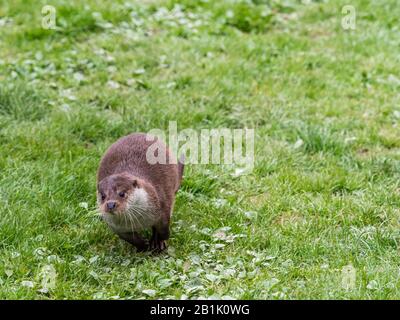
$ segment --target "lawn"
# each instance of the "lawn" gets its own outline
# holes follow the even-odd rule
[[[396,0],[306,1],[295,0],[211,1],[168,0],[126,1],[42,1],[4,0],[0,7],[0,299],[189,299],[205,298],[266,299],[377,299],[400,298],[400,105],[399,6]],[[177,121],[178,129],[251,128],[255,129],[255,165],[249,174],[235,175],[235,165],[188,165],[175,205],[168,252],[161,255],[138,253],[115,235],[98,218],[96,207],[96,172],[100,158],[108,146],[121,136],[138,131],[147,132],[155,128],[166,130],[170,121]],[[352,4],[357,14],[355,31],[342,28],[342,6]],[[56,29],[43,29],[41,8],[48,3],[56,8]]]

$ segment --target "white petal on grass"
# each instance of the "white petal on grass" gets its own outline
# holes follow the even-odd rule
[[[191,263],[195,265],[200,265],[202,260],[199,255],[193,255],[189,258],[191,259]]]
[[[175,87],[176,86],[176,82],[170,82],[166,84],[165,87],[165,88],[170,89]]]
[[[201,285],[192,285],[190,284],[185,287],[188,294],[189,294],[201,291],[202,290],[204,290],[204,287]]]
[[[357,140],[357,137],[348,137],[345,139],[345,143],[349,143]]]
[[[57,255],[50,255],[47,257],[47,261],[50,262],[63,262],[62,258],[61,260]]]
[[[156,295],[156,291],[152,289],[146,289],[141,292],[143,293],[150,297],[154,297]]]
[[[80,72],[75,72],[73,76],[76,81],[81,82],[85,79],[85,76]]]
[[[268,280],[262,282],[264,288],[268,290],[269,290],[278,283],[279,283],[279,280],[275,278],[272,278]]]
[[[98,260],[99,256],[94,256],[89,259],[89,263],[92,264],[96,262]]]
[[[15,251],[14,250],[11,254],[12,259],[13,258],[16,258],[20,256],[20,253]]]
[[[109,62],[110,62],[110,63],[115,61],[115,58],[113,56],[107,55],[106,57],[106,61]]]
[[[60,109],[64,112],[68,112],[72,109],[71,108],[69,104],[62,104],[60,107]]]
[[[107,82],[108,87],[113,88],[111,89],[116,89],[120,88],[120,84],[117,82],[111,80]]]
[[[33,253],[34,253],[34,255],[38,258],[46,256],[48,254],[48,250],[47,249],[43,247],[38,247],[40,248],[36,248]]]
[[[43,59],[43,55],[42,52],[39,51],[35,53],[35,59],[39,61]]]
[[[257,212],[253,211],[247,211],[243,213],[245,214],[244,215],[247,219],[252,220],[256,219],[257,217]]]
[[[221,300],[221,297],[219,295],[215,294],[212,295],[208,297],[207,296],[207,300]]]
[[[236,273],[237,272],[233,269],[228,268],[228,269],[223,270],[222,273],[224,277],[231,277],[235,275]]]
[[[293,146],[294,149],[297,149],[301,147],[302,145],[303,147],[304,141],[302,139],[298,139]]]
[[[388,78],[388,82],[391,84],[398,85],[400,85],[400,79],[394,75],[392,74],[390,74]]]
[[[3,27],[7,25],[8,24],[10,24],[14,21],[11,18],[7,17],[2,17],[4,18],[0,18],[0,27]]]
[[[225,199],[215,199],[213,202],[215,207],[220,208],[226,205],[229,202]]]
[[[234,16],[234,12],[232,10],[228,10],[226,13],[226,17],[231,18],[235,17]]]
[[[73,94],[71,89],[64,89],[66,90],[61,90],[60,93],[61,96],[67,98],[69,100],[73,101],[77,100],[76,96]]]
[[[232,177],[237,177],[247,174],[249,171],[249,169],[245,167],[246,168],[236,168],[234,173],[231,174]]]
[[[103,292],[97,292],[93,295],[93,299],[104,299],[105,295]]]
[[[366,287],[368,287],[366,288],[370,290],[374,290],[378,289],[378,282],[375,280],[371,280],[373,281],[370,281]]]
[[[55,288],[56,287],[56,283],[57,273],[55,267],[52,265],[44,265],[41,269],[40,274],[39,272],[39,277],[41,280],[41,289],[38,291],[43,290],[40,292],[47,292]]]
[[[117,69],[115,66],[111,65],[107,67],[108,74],[109,73],[114,73],[118,70]]]
[[[136,80],[132,78],[126,80],[126,85],[129,86],[133,86],[136,82]]]
[[[220,298],[223,300],[237,300],[235,298],[227,295],[225,295]]]
[[[216,244],[215,247],[216,249],[220,249],[225,247],[225,244]]]
[[[80,204],[79,202],[79,207],[83,208],[87,210],[88,210],[88,203],[86,202],[81,202]]]
[[[110,29],[114,27],[114,25],[112,23],[104,21],[98,21],[100,22],[96,22],[96,25],[104,29]]]
[[[74,256],[75,260],[71,262],[74,263],[79,264],[85,261],[86,260],[83,256],[77,255]]]
[[[133,71],[134,76],[135,75],[140,75],[145,73],[145,69],[144,68],[140,68]]]
[[[173,283],[174,282],[170,279],[161,279],[159,282],[159,287],[162,289],[164,289],[171,286]]]
[[[103,18],[101,12],[92,12],[92,17],[97,20],[103,20]]]
[[[212,282],[214,282],[218,280],[219,280],[219,276],[212,274],[206,274],[205,278],[206,276],[206,280],[207,279]]]
[[[125,259],[121,264],[121,266],[127,267],[131,262],[131,260],[129,259]]]
[[[226,237],[226,233],[224,231],[220,230],[216,232],[213,235],[214,238],[220,240],[224,240]]]
[[[174,247],[170,246],[167,248],[168,255],[172,257],[176,257],[176,251]]]
[[[34,283],[31,281],[22,281],[21,284],[23,287],[32,288],[34,287]]]
[[[199,232],[202,234],[206,235],[210,235],[210,234],[212,230],[209,228],[202,228]]]

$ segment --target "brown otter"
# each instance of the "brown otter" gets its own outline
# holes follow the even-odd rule
[[[180,186],[183,172],[183,164],[181,159],[178,163],[166,145],[157,138],[141,133],[135,133],[121,138],[109,147],[102,159],[97,173],[97,191],[98,203],[103,219],[118,236],[132,244],[140,251],[149,249],[161,251],[166,248],[166,241],[169,237],[169,225],[175,199],[175,195]],[[165,164],[148,161],[148,148],[156,144],[157,152],[165,153]],[[152,228],[152,236],[149,243],[140,236],[138,232],[148,228]]]

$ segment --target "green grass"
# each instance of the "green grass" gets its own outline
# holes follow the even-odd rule
[[[41,9],[48,1],[1,1],[0,13],[0,298],[9,299],[219,298],[256,299],[400,299],[399,254],[400,228],[400,75],[398,27],[399,8],[397,1],[350,1],[357,11],[357,30],[347,32],[341,28],[341,9],[348,1],[252,1],[112,1],[50,1],[57,9],[57,30],[44,30],[41,26]],[[177,121],[179,128],[255,128],[255,169],[248,175],[233,177],[234,168],[215,165],[187,165],[183,185],[177,197],[167,255],[155,256],[138,253],[112,233],[96,216],[95,177],[99,159],[107,147],[119,137],[131,132],[167,129],[169,121]],[[349,265],[356,269],[356,281],[350,289],[343,288],[342,268]],[[54,285],[43,284],[46,269],[56,275]]]

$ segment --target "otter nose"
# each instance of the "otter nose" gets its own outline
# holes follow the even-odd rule
[[[110,211],[111,210],[115,209],[116,205],[116,202],[112,201],[108,202],[107,203],[107,207]]]

